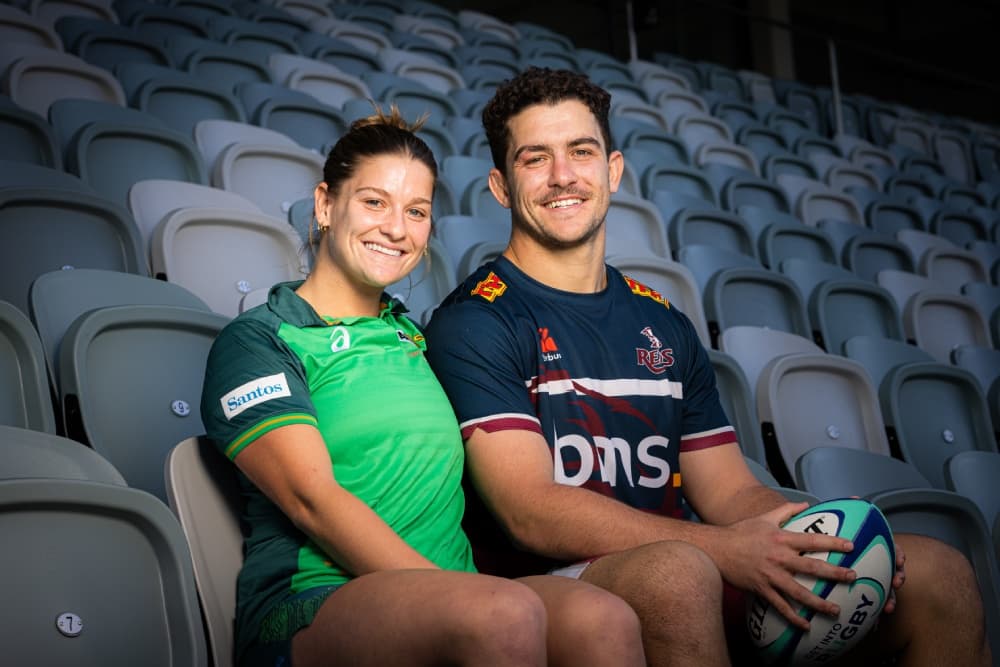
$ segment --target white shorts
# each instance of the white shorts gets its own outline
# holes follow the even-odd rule
[[[563,567],[554,569],[549,572],[550,575],[559,576],[575,579],[579,579],[588,566],[596,560],[596,558],[592,558],[587,560],[579,562]]]

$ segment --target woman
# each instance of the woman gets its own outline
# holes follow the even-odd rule
[[[622,600],[588,584],[557,577],[533,577],[515,581],[475,574],[468,541],[461,529],[463,450],[451,406],[423,358],[423,335],[382,290],[408,274],[427,252],[436,164],[429,149],[394,110],[357,121],[330,152],[314,198],[319,234],[312,271],[304,281],[274,286],[266,304],[241,315],[220,334],[209,357],[201,412],[208,434],[240,469],[246,504],[246,560],[237,585],[236,656],[239,665],[490,665],[643,665],[638,620]]]

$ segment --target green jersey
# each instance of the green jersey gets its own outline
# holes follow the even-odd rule
[[[382,303],[379,317],[322,318],[294,292],[300,283],[275,285],[267,303],[238,316],[220,333],[209,354],[201,410],[207,434],[231,460],[266,432],[294,423],[316,426],[325,441],[338,483],[373,509],[410,546],[443,569],[474,571],[469,544],[460,526],[465,505],[460,484],[464,463],[462,442],[451,405],[424,358],[425,342],[418,328],[398,312],[395,302]],[[309,624],[319,603],[307,609],[281,610],[281,604],[310,589],[340,585],[352,579],[350,574],[289,521],[282,511],[240,472],[245,501],[245,561],[238,580],[236,656],[252,641],[271,641]]]

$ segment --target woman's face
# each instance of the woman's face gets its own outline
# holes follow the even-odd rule
[[[315,208],[319,225],[330,225],[321,242],[319,253],[328,254],[333,270],[341,275],[346,285],[360,293],[380,293],[387,286],[403,278],[415,268],[426,248],[431,230],[431,212],[434,178],[429,168],[417,159],[401,154],[387,154],[361,159],[352,177],[342,183],[336,192],[330,191],[324,182],[317,187],[315,194]]]

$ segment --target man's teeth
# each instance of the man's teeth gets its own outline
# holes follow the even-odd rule
[[[379,244],[370,242],[367,242],[363,245],[370,250],[391,256],[396,257],[400,256],[402,254],[401,250],[388,248]]]
[[[560,208],[578,204],[582,203],[582,199],[575,198],[573,199],[565,199],[552,202],[546,205],[547,208]]]

